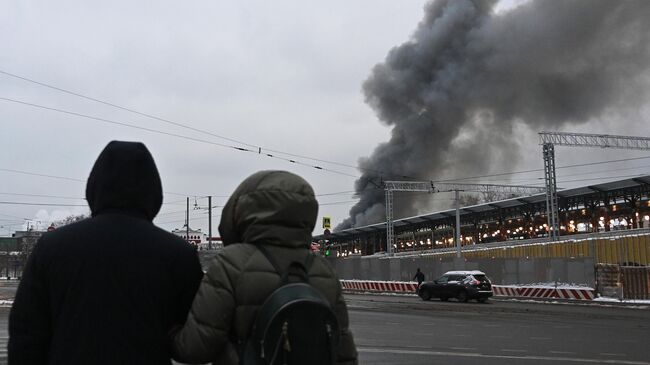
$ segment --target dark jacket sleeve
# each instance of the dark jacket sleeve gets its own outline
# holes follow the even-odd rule
[[[46,260],[43,247],[43,238],[41,238],[30,255],[22,276],[9,317],[9,329],[8,360],[11,365],[32,364],[47,364],[51,334],[50,298],[48,294],[47,277],[45,270]]]
[[[185,321],[203,276],[203,272],[195,249],[187,247],[185,251],[180,254],[173,269],[174,273],[176,292],[176,299],[175,303],[177,303],[176,311],[174,315],[174,323],[181,326]]]

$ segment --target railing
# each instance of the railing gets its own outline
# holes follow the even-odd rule
[[[560,237],[560,241],[556,242],[596,239],[631,236],[642,234],[650,234],[650,228],[635,229],[621,230],[603,232],[595,232],[562,236]],[[512,240],[463,246],[461,251],[468,252],[505,247],[524,245],[530,245],[540,243],[552,243],[550,237],[541,237],[532,239],[518,240]],[[430,249],[419,251],[411,251],[394,253],[396,257],[407,257],[422,256],[437,255],[453,253],[456,251],[456,247],[446,247],[444,248]]]

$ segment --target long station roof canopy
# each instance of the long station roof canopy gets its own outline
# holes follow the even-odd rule
[[[638,187],[645,185],[650,185],[650,175],[647,175],[634,178],[616,181],[557,191],[558,197],[562,198],[582,196],[600,192],[606,192]],[[480,213],[506,208],[511,208],[531,204],[544,203],[546,199],[546,194],[537,194],[535,195],[518,197],[505,200],[464,207],[460,208],[459,214],[462,216],[467,214]],[[456,209],[449,209],[441,211],[410,217],[395,220],[394,225],[396,228],[408,225],[434,221],[455,217]],[[361,227],[353,228],[331,233],[329,239],[338,239],[361,234],[366,234],[374,232],[386,230],[386,222],[382,222],[375,224]],[[314,236],[315,240],[325,239],[324,235]]]

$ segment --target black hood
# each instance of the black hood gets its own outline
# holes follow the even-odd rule
[[[108,212],[120,212],[144,217],[151,221],[159,211],[162,203],[162,187],[160,177],[153,158],[145,145],[139,142],[132,142],[112,141],[103,150],[95,163],[88,179],[86,190],[86,197],[93,216]]]

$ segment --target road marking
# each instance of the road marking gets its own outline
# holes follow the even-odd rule
[[[627,356],[626,354],[612,353],[599,353],[599,355],[608,356]]]
[[[450,349],[455,350],[475,350],[478,348],[464,347],[450,347]]]
[[[380,348],[358,347],[356,351],[363,353],[383,353],[407,355],[419,355],[442,356],[457,357],[480,358],[511,359],[521,360],[550,361],[556,361],[562,363],[570,362],[587,363],[613,364],[630,365],[650,365],[650,362],[644,361],[634,361],[614,359],[596,359],[569,357],[536,356],[528,355],[524,356],[508,355],[495,355],[476,353],[463,353],[427,350],[414,350],[394,349]]]
[[[502,349],[499,351],[506,352],[516,352],[520,353],[527,352],[527,350],[513,349]]]
[[[400,323],[396,322],[386,322],[386,324],[391,325],[400,325]]]

